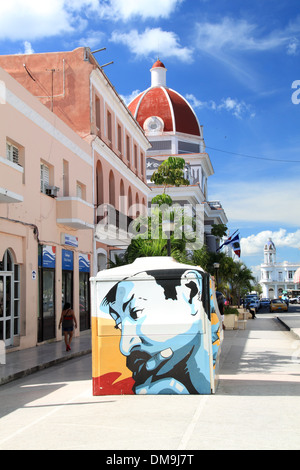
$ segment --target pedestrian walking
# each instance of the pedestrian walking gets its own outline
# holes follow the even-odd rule
[[[74,312],[71,308],[71,307],[70,303],[65,303],[61,316],[59,324],[59,329],[62,324],[62,331],[64,335],[65,343],[66,347],[66,351],[70,351],[71,349],[71,342],[73,337],[74,325],[75,323],[75,328],[77,328],[77,321]]]

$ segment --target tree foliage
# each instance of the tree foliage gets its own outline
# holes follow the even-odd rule
[[[151,179],[156,185],[164,187],[164,194],[167,186],[173,186],[178,187],[184,185],[189,185],[189,181],[184,178],[184,174],[185,160],[179,157],[170,157],[162,162],[156,171],[152,174]]]

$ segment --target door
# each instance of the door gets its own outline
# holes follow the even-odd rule
[[[1,273],[0,276],[0,340],[5,341],[5,346],[9,346],[13,344],[13,293],[12,289],[13,283],[12,274],[8,273]]]
[[[71,307],[73,308],[73,271],[68,271],[64,270],[63,272],[62,270],[62,308],[66,302],[70,303]]]
[[[40,280],[40,305],[38,323],[38,341],[40,342],[51,339],[55,338],[55,273],[54,269],[41,269],[39,278]]]
[[[85,330],[90,329],[91,324],[90,319],[90,300],[89,277],[89,273],[83,272],[79,272],[79,295],[80,317],[80,332]]]

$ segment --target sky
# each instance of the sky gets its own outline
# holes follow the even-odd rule
[[[94,53],[100,65],[110,63],[103,69],[117,91],[127,103],[139,92],[150,86],[150,69],[158,57],[167,68],[167,86],[177,91],[190,102],[203,128],[206,147],[214,169],[214,175],[208,179],[208,200],[219,200],[225,209],[230,235],[238,228],[241,240],[241,260],[255,271],[263,259],[263,245],[270,236],[276,245],[278,262],[286,261],[300,263],[300,125],[300,0],[42,0],[12,0],[0,3],[0,54],[37,53],[70,50],[86,45],[93,51],[105,47],[104,51]]]

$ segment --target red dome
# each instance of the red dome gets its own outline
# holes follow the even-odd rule
[[[154,63],[152,68],[156,68],[158,67],[165,68],[165,66],[159,59]]]
[[[186,100],[179,94],[173,90],[163,86],[150,88],[136,97],[129,105],[128,108],[143,129],[145,120],[150,117],[156,116],[162,119],[164,123],[164,132],[178,132],[196,136],[200,136],[200,127],[196,116],[193,110]],[[152,68],[164,66],[159,60],[153,66]],[[156,65],[159,61],[162,65]]]

